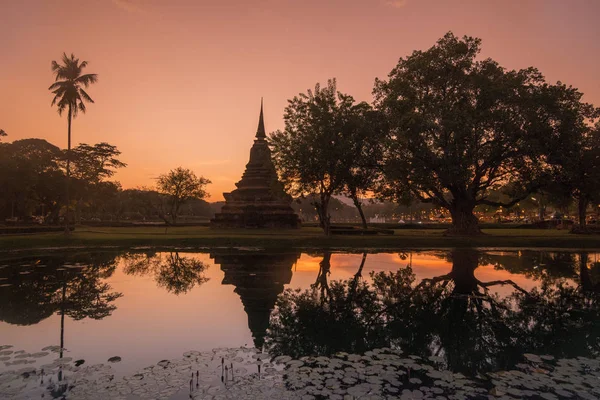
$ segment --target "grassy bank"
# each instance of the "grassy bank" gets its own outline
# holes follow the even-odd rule
[[[165,247],[170,246],[199,248],[206,247],[256,247],[270,249],[301,248],[358,249],[390,249],[415,248],[468,247],[576,248],[600,249],[600,235],[577,235],[558,230],[514,229],[496,229],[484,230],[486,235],[479,237],[444,237],[442,229],[418,230],[401,229],[395,231],[395,235],[367,236],[339,236],[325,237],[318,228],[307,227],[297,230],[212,230],[207,227],[171,227],[165,233],[165,228],[155,227],[113,228],[88,228],[77,228],[69,239],[61,233],[45,233],[26,235],[8,235],[0,236],[0,250],[5,251],[10,250],[49,247],[86,247],[95,248],[109,246],[124,248],[136,246],[148,246]]]

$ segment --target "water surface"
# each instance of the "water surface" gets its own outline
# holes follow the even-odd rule
[[[88,252],[79,250],[38,256],[13,253],[0,259],[0,346],[11,345],[0,357],[0,372],[40,365],[60,356],[90,364],[107,363],[111,357],[120,357],[112,366],[118,374],[128,374],[164,359],[179,357],[188,350],[207,351],[217,348],[268,346],[275,352],[299,357],[308,354],[329,355],[339,351],[360,352],[384,345],[398,346],[414,354],[443,358],[447,369],[469,373],[510,368],[522,359],[522,352],[538,350],[559,357],[596,356],[599,350],[596,293],[598,289],[598,253],[517,250],[503,251],[443,250],[369,254],[234,251],[216,250],[211,252],[167,251]],[[394,280],[379,281],[377,290],[370,273],[394,273]],[[296,292],[285,289],[305,289],[311,296],[308,302]],[[274,311],[278,297],[286,302]],[[351,297],[358,293],[380,299]],[[275,324],[267,335],[270,316]],[[381,309],[368,306],[380,302]]]

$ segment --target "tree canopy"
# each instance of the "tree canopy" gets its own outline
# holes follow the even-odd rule
[[[289,101],[284,113],[285,129],[270,134],[270,141],[273,151],[274,163],[287,190],[295,197],[303,197],[315,195],[313,204],[317,211],[321,227],[329,235],[330,222],[329,203],[333,195],[345,191],[355,199],[355,204],[360,207],[358,198],[367,188],[373,178],[368,170],[371,165],[377,147],[373,144],[376,139],[374,126],[368,123],[374,120],[372,108],[366,103],[356,103],[352,97],[337,90],[336,79],[331,79],[324,88],[319,84],[305,93],[301,93]]]
[[[553,100],[549,88],[540,72],[534,68],[507,70],[491,59],[478,59],[482,40],[466,36],[460,39],[449,32],[427,51],[414,51],[409,57],[401,58],[386,80],[376,80],[374,92],[377,108],[385,115],[390,127],[388,140],[385,173],[387,185],[383,192],[390,197],[408,193],[423,202],[430,202],[448,209],[452,217],[452,226],[448,233],[463,234],[478,234],[479,230],[473,210],[476,205],[512,206],[538,186],[546,154],[541,151],[540,142],[558,127],[546,118],[547,105],[543,100]],[[500,202],[490,198],[490,192],[500,189],[511,196],[509,202]]]
[[[167,197],[167,212],[170,217],[173,224],[176,224],[178,214],[182,205],[186,202],[193,199],[204,199],[207,195],[204,187],[212,182],[202,176],[197,177],[194,172],[189,169],[179,167],[166,174],[160,175],[157,180],[157,187],[159,192]]]

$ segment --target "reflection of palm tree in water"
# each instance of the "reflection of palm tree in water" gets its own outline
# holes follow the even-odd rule
[[[108,265],[92,265],[84,267],[74,273],[69,273],[64,267],[57,270],[59,279],[62,283],[60,294],[55,296],[54,302],[58,305],[60,317],[60,340],[59,359],[63,358],[65,346],[65,314],[76,321],[88,318],[99,320],[111,315],[116,308],[113,302],[123,295],[119,292],[111,292],[112,287],[101,279],[111,276],[116,266],[112,263]],[[58,379],[61,382],[63,375],[62,365],[59,370]]]
[[[105,252],[93,252],[64,255],[54,255],[43,257],[29,257],[13,261],[11,267],[5,268],[1,271],[4,278],[12,283],[0,291],[0,319],[8,323],[20,325],[31,325],[36,324],[57,312],[60,316],[60,337],[59,358],[64,358],[66,315],[77,321],[86,318],[101,319],[111,314],[116,308],[113,302],[123,294],[111,291],[111,287],[104,280],[112,275],[116,268],[115,253]],[[60,367],[57,380],[63,381],[63,371]],[[66,390],[64,386],[57,391]]]

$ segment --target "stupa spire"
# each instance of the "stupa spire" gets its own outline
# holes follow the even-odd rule
[[[262,99],[257,133],[250,150],[250,157],[240,181],[235,184],[237,188],[231,192],[222,194],[226,201],[221,210],[211,221],[211,227],[218,228],[299,228],[300,221],[291,206],[292,198],[285,192],[283,184],[279,182],[276,170],[272,160],[268,142],[265,134]]]
[[[265,139],[266,135],[264,126],[263,109],[263,99],[261,96],[261,106],[259,120],[256,136],[257,139]]]

